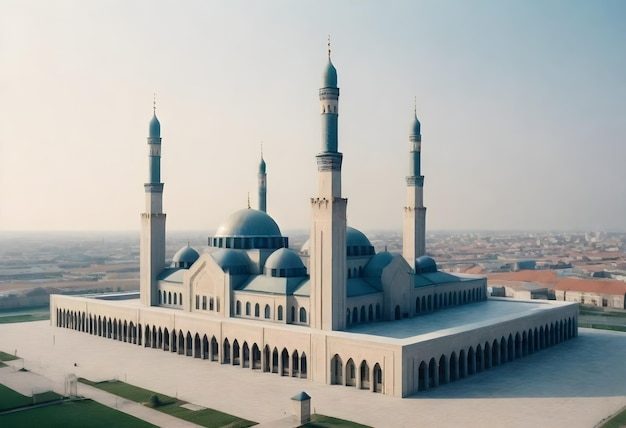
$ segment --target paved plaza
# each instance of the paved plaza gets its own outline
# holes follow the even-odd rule
[[[312,408],[317,412],[378,427],[470,427],[474,426],[521,427],[574,427],[589,428],[626,405],[626,334],[583,329],[577,338],[462,380],[402,399],[342,386],[332,386],[245,369],[238,366],[228,366],[90,335],[72,330],[51,327],[47,321],[0,325],[0,350],[17,354],[25,360],[12,362],[16,368],[24,367],[43,376],[41,383],[63,394],[65,375],[71,373],[93,380],[117,379],[197,404],[226,412],[270,426],[284,425],[284,418],[292,413],[290,397],[304,389],[312,398]],[[10,386],[21,378],[1,369],[0,379]],[[78,393],[94,393],[80,383]],[[32,385],[21,385],[24,392],[35,389]]]

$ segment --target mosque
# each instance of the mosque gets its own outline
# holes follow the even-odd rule
[[[346,224],[347,199],[342,196],[342,155],[338,143],[339,86],[329,52],[319,96],[322,127],[321,151],[317,156],[318,192],[311,200],[310,239],[299,249],[289,249],[289,241],[266,210],[267,177],[265,160],[261,157],[258,173],[258,209],[244,208],[230,215],[208,239],[206,248],[183,247],[166,263],[166,218],[162,202],[164,187],[160,175],[161,149],[160,124],[155,111],[149,125],[148,148],[149,182],[145,184],[145,212],[141,214],[140,293],[131,295],[51,296],[51,325],[132,344],[242,368],[403,397],[472,375],[577,336],[578,304],[548,301],[512,301],[487,297],[486,278],[448,274],[438,270],[436,262],[425,254],[425,209],[423,201],[424,177],[421,173],[421,125],[415,113],[409,132],[409,173],[406,179],[407,200],[403,212],[403,254],[376,251],[366,235]]]

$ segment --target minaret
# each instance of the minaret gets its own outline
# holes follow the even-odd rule
[[[416,108],[415,106],[414,118],[411,128],[409,138],[410,161],[409,166],[409,174],[406,178],[407,188],[407,204],[404,209],[403,230],[403,256],[413,269],[415,266],[415,259],[425,254],[425,227],[426,209],[423,204],[423,192],[424,178],[421,174],[420,162],[421,160],[421,126],[416,114]]]
[[[165,268],[165,227],[166,215],[162,210],[162,197],[164,184],[161,183],[160,172],[161,145],[160,124],[156,116],[156,103],[153,105],[153,116],[149,125],[148,149],[149,165],[149,182],[144,184],[145,194],[145,212],[141,214],[140,269],[140,300],[142,305],[153,306],[158,304],[157,275]]]
[[[266,164],[263,157],[263,152],[261,147],[261,159],[257,176],[258,178],[258,197],[259,211],[266,212],[267,210],[266,202],[267,192],[267,183]]]
[[[323,80],[323,87],[319,89],[320,106],[322,122],[322,152],[317,155],[318,179],[318,196],[311,199],[312,207],[312,219],[310,257],[310,280],[311,284],[310,311],[310,326],[317,329],[328,330],[344,330],[346,323],[346,283],[347,279],[346,262],[346,217],[347,199],[341,198],[341,177],[342,155],[338,150],[338,107],[339,89],[337,85],[337,72],[330,59],[330,41],[329,39],[328,61]]]

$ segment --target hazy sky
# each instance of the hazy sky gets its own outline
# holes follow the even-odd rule
[[[163,141],[162,175],[168,228],[213,231],[231,212],[246,207],[248,191],[256,207],[256,177],[262,141],[268,172],[268,211],[284,230],[310,227],[310,199],[317,191],[315,155],[320,149],[321,134],[317,93],[327,56],[327,34],[332,34],[332,54],[340,86],[339,149],[344,153],[343,192],[348,199],[348,223],[360,229],[400,229],[408,163],[408,138],[415,96],[422,127],[422,164],[428,229],[549,229],[626,230],[626,2],[620,0],[452,1],[48,1],[1,0],[0,5],[0,230],[137,230],[144,205],[143,183],[147,180],[147,133],[155,91]]]

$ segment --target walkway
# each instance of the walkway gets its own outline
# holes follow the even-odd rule
[[[453,383],[420,393],[410,398],[400,399],[342,386],[331,386],[216,363],[106,339],[71,330],[51,327],[45,322],[0,325],[0,350],[25,357],[25,368],[43,375],[62,388],[64,376],[71,373],[96,381],[118,379],[193,403],[266,424],[286,418],[292,414],[290,397],[303,390],[312,397],[312,409],[318,413],[350,420],[376,427],[413,427],[417,425],[430,427],[479,426],[589,428],[626,405],[626,366],[623,362],[626,354],[626,333],[619,333],[582,329],[578,338]],[[79,395],[85,386],[80,384]]]

